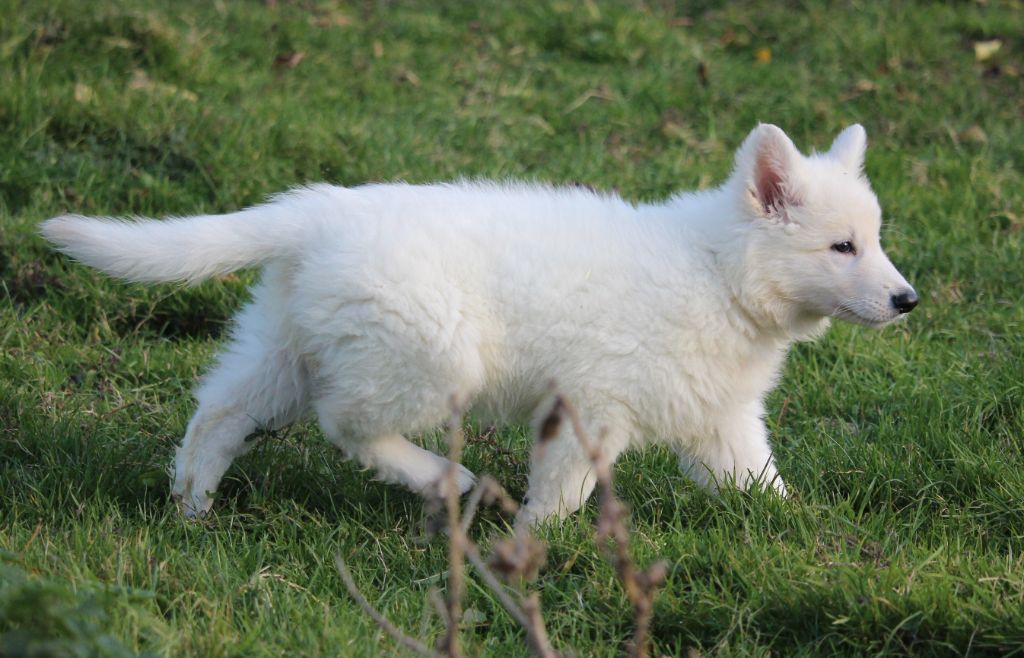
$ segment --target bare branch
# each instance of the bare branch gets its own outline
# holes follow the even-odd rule
[[[350,594],[371,618],[388,634],[402,645],[421,655],[463,658],[459,630],[461,621],[466,559],[472,564],[503,607],[524,630],[529,651],[540,658],[563,658],[551,645],[541,610],[539,593],[533,592],[526,596],[513,594],[502,583],[495,570],[510,580],[535,578],[544,561],[545,546],[524,530],[494,546],[489,563],[483,559],[476,544],[469,539],[468,530],[481,504],[499,503],[504,512],[515,512],[518,506],[494,478],[483,476],[470,494],[464,515],[460,511],[457,478],[464,442],[461,411],[457,401],[453,399],[453,411],[448,430],[450,465],[439,482],[440,497],[435,504],[443,502],[447,524],[449,572],[445,597],[432,589],[428,598],[445,624],[445,634],[439,638],[436,651],[404,634],[368,603],[357,588],[340,555],[336,559],[339,571]],[[614,495],[612,469],[599,444],[591,439],[574,407],[562,395],[557,395],[554,406],[542,424],[538,448],[556,437],[566,415],[581,446],[592,463],[600,490],[600,515],[597,527],[597,541],[602,551],[611,562],[633,607],[635,629],[627,648],[631,658],[647,658],[649,651],[649,632],[656,592],[666,579],[667,564],[660,560],[641,571],[636,567],[629,550],[628,510]]]
[[[539,597],[533,594],[517,603],[482,559],[476,547],[471,545],[466,555],[488,587],[496,596],[504,608],[526,632],[528,646],[533,654],[542,658],[561,658],[561,656],[551,645],[540,609]]]
[[[444,658],[441,654],[431,649],[418,640],[406,635],[396,627],[365,598],[356,585],[352,576],[339,552],[335,560],[338,571],[350,595],[364,611],[368,615],[379,625],[381,629],[401,645],[420,655],[430,658]]]
[[[550,645],[540,607],[540,598],[538,592],[531,592],[523,601],[522,606],[529,622],[525,627],[528,633],[528,639],[532,650],[539,656],[543,658],[555,658],[559,656]]]
[[[558,395],[548,418],[543,424],[548,427],[557,426],[559,421],[551,418],[566,413],[569,417],[575,435],[592,462],[600,490],[600,514],[597,530],[597,541],[613,564],[617,575],[633,607],[634,617],[634,633],[628,645],[628,655],[632,658],[646,658],[649,654],[649,632],[656,592],[665,581],[667,574],[667,563],[663,560],[656,561],[643,570],[638,570],[629,549],[628,510],[614,495],[612,468],[599,445],[590,438],[574,406],[563,395]]]
[[[466,556],[476,569],[488,587],[496,596],[502,605],[518,624],[526,628],[529,622],[525,614],[519,605],[506,590],[498,578],[487,566],[476,547],[472,546],[467,551]]]
[[[447,628],[440,645],[450,658],[462,658],[462,653],[459,635],[459,626],[462,616],[462,604],[465,555],[468,539],[460,521],[459,491],[457,481],[458,466],[461,462],[464,439],[462,428],[462,415],[460,402],[453,395],[452,404],[452,414],[449,421],[449,466],[441,484],[446,507],[449,536],[448,556],[449,560],[449,573],[446,593],[447,611]]]

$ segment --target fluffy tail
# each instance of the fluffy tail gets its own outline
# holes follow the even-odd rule
[[[160,220],[144,219],[93,218],[76,215],[66,215],[47,220],[41,224],[41,234],[69,256],[118,278],[142,282],[195,282],[250,266],[262,264],[274,258],[287,255],[311,239],[311,225],[320,214],[305,205],[319,190],[305,189],[286,194],[267,204],[225,215],[208,215]]]

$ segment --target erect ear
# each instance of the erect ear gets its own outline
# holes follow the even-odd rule
[[[852,172],[860,173],[863,165],[866,146],[866,132],[860,124],[853,124],[839,133],[835,139],[827,155],[837,160]]]
[[[760,124],[749,134],[737,154],[736,175],[740,176],[743,190],[755,213],[763,217],[789,222],[789,209],[802,203],[796,184],[802,164],[802,156],[788,137],[779,127],[769,124]]]

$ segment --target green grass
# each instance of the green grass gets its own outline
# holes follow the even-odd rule
[[[796,349],[768,409],[780,470],[796,494],[790,501],[731,492],[715,499],[684,480],[665,451],[630,453],[617,468],[619,495],[633,507],[634,547],[642,562],[664,555],[672,569],[657,602],[652,631],[657,653],[683,657],[691,647],[714,655],[1008,655],[1024,647],[1024,243],[1024,11],[1019,2],[779,4],[653,3],[419,3],[55,1],[0,0],[0,407],[0,655],[378,656],[396,649],[348,598],[332,563],[340,551],[369,599],[414,635],[434,638],[442,629],[425,596],[446,578],[444,541],[418,541],[422,502],[345,463],[310,424],[260,447],[232,468],[209,522],[185,523],[169,502],[165,467],[190,415],[190,391],[253,276],[250,272],[190,288],[123,286],[54,254],[35,233],[36,222],[61,212],[162,215],[235,209],[303,181],[437,180],[463,176],[580,181],[639,200],[715,183],[728,173],[734,148],[758,120],[781,124],[802,148],[826,148],[839,127],[858,120],[870,134],[867,169],[885,210],[887,250],[923,297],[909,321],[881,332],[837,325],[823,341]],[[550,561],[538,584],[555,644],[587,656],[616,656],[630,629],[629,605],[592,540],[593,504],[581,515],[543,530]],[[523,655],[521,633],[473,577],[465,605],[483,613],[465,631],[473,655]],[[467,449],[467,466],[496,476],[518,497],[525,488],[529,438],[515,428]],[[504,525],[490,512],[472,530],[485,542]],[[1002,39],[992,60],[975,61],[974,42]],[[274,60],[303,53],[295,67]]]

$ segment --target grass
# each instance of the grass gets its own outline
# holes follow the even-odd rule
[[[433,639],[443,628],[430,614],[425,592],[446,578],[443,541],[418,542],[421,501],[345,463],[309,424],[263,445],[233,467],[210,521],[185,523],[170,505],[165,467],[190,415],[190,391],[254,275],[249,272],[190,288],[124,286],[57,256],[35,235],[36,222],[61,212],[161,215],[235,209],[303,181],[434,180],[470,176],[580,181],[640,200],[716,183],[729,171],[733,149],[757,120],[780,123],[802,148],[825,148],[839,127],[864,122],[870,139],[867,169],[891,223],[883,235],[890,255],[923,296],[910,321],[881,332],[837,325],[823,341],[796,349],[768,408],[780,470],[796,494],[790,501],[732,492],[713,498],[686,481],[663,450],[628,454],[617,467],[620,496],[633,507],[634,549],[642,562],[664,555],[672,567],[651,628],[656,650],[668,656],[713,655],[1010,655],[1024,647],[1024,127],[1024,14],[1019,3],[703,3],[416,3],[71,1],[0,4],[0,314],[0,655],[377,656],[396,649],[347,597],[332,561],[340,551],[370,600],[412,634]],[[593,508],[543,530],[550,558],[538,584],[555,644],[589,656],[614,656],[630,631],[629,606],[592,539]],[[523,655],[521,635],[488,592],[469,579],[467,641],[474,655]],[[525,488],[529,436],[515,427],[467,446],[467,466],[494,475],[519,497]],[[472,531],[484,539],[504,526],[490,513]],[[1003,47],[979,62],[973,44],[996,38]]]

